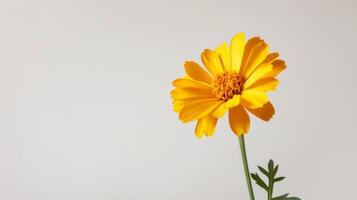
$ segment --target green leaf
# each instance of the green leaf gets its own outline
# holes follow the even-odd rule
[[[274,166],[274,162],[271,158],[268,163],[268,169],[264,169],[263,167],[259,166],[258,167],[259,171],[264,175],[266,176],[269,181],[268,183],[265,183],[258,173],[252,173],[251,176],[257,185],[261,187],[268,192],[268,195],[272,195],[273,193],[274,184],[281,181],[285,179],[285,177],[276,177],[279,167],[279,165]],[[286,194],[275,197],[270,200],[301,200],[300,198],[296,197],[289,197],[289,193],[286,193]]]
[[[252,173],[251,176],[256,183],[258,185],[267,191],[268,191],[269,188],[268,187],[266,184],[260,177],[257,173],[255,174]]]
[[[274,181],[274,182],[278,182],[286,178],[284,177],[277,177],[279,178],[275,178]]]
[[[269,177],[269,172],[265,170],[265,169],[260,166],[258,166],[258,168],[262,173],[268,177]]]
[[[277,173],[279,166],[280,165],[276,165],[276,166],[273,171],[273,176],[275,177]]]
[[[269,172],[272,172],[274,169],[274,163],[272,159],[271,159],[268,164],[268,168]]]
[[[272,198],[272,200],[302,200],[300,198],[296,197],[288,197],[289,193],[286,193],[286,194],[276,197]]]
[[[272,198],[272,200],[284,200],[288,197],[289,193],[286,193],[286,194],[276,197]]]

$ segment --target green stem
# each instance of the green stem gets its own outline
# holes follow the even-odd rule
[[[271,200],[273,195],[273,187],[274,185],[273,180],[269,179],[269,185],[268,196],[268,200]]]
[[[250,175],[247,159],[245,144],[244,140],[244,136],[242,135],[237,137],[239,138],[240,147],[242,156],[242,157],[244,168],[247,183],[250,199],[251,200],[255,200],[254,196],[254,192],[252,186]]]
[[[270,180],[269,183],[269,187],[268,196],[268,200],[271,200],[273,195],[273,182],[272,184]]]

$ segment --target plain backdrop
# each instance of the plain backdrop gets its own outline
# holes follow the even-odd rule
[[[244,177],[238,141],[229,128],[226,117],[220,120],[214,137],[199,140],[194,135],[194,123],[182,124],[172,110],[170,97],[171,81],[184,74],[183,63],[187,60],[199,60],[203,48],[214,48],[223,42],[229,42],[235,33],[244,31],[247,37],[262,36],[270,45],[271,51],[278,51],[289,67],[279,78],[281,82],[278,90],[269,96],[276,107],[276,116],[268,123],[253,119],[250,133],[245,137],[251,171],[257,171],[257,165],[265,165],[271,157],[280,165],[280,175],[287,176],[286,180],[278,184],[275,191],[277,195],[289,192],[306,200],[317,200],[355,199],[357,174],[356,96],[357,3],[353,1],[285,1],[118,1],[112,0],[62,1],[9,1],[1,0],[0,5],[0,199],[9,200],[194,200],[200,199],[211,200],[248,200],[248,194]],[[266,199],[264,191],[255,186],[256,200]]]

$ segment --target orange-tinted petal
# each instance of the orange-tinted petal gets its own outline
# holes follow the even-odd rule
[[[255,109],[248,109],[252,114],[261,119],[265,121],[269,121],[273,116],[275,114],[275,110],[271,102],[267,102],[263,107]]]
[[[207,72],[200,66],[196,63],[191,61],[186,61],[184,65],[186,73],[188,76],[195,80],[203,82],[210,84],[211,84],[212,80],[212,76]]]
[[[263,41],[259,43],[252,48],[250,53],[245,64],[243,74],[244,79],[247,79],[250,75],[266,58],[268,54],[269,49],[267,44]]]
[[[284,61],[282,60],[276,60],[272,62],[273,68],[272,67],[272,71],[265,75],[265,77],[275,77],[281,73],[279,72],[282,72],[286,67],[286,65]]]
[[[245,45],[244,50],[243,57],[241,63],[240,72],[242,75],[245,70],[245,67],[250,56],[252,52],[252,49],[257,45],[263,42],[259,37],[254,37],[250,39],[249,39]]]
[[[279,57],[279,53],[275,52],[268,54],[264,61],[261,63],[271,63],[276,59]]]
[[[250,127],[250,120],[248,114],[245,109],[241,106],[237,106],[232,108],[229,110],[229,120],[230,126],[232,130],[235,134],[239,136],[248,132]]]

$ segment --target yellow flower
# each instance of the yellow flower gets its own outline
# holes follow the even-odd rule
[[[286,68],[284,60],[278,59],[278,53],[269,53],[268,44],[258,37],[254,37],[245,42],[244,33],[238,33],[233,38],[229,47],[225,42],[214,50],[205,49],[201,56],[201,60],[207,71],[203,69],[200,65],[192,61],[187,61],[184,65],[186,76],[172,82],[176,88],[170,92],[173,100],[173,107],[174,111],[179,113],[179,118],[184,123],[197,120],[195,132],[197,137],[208,136],[212,136],[215,130],[217,120],[223,116],[228,110],[229,114],[229,122],[232,130],[237,136],[247,133],[250,127],[250,120],[247,110],[251,113],[262,120],[267,121],[271,119],[275,111],[273,106],[270,102],[266,93],[276,89],[278,81],[275,77]]]

